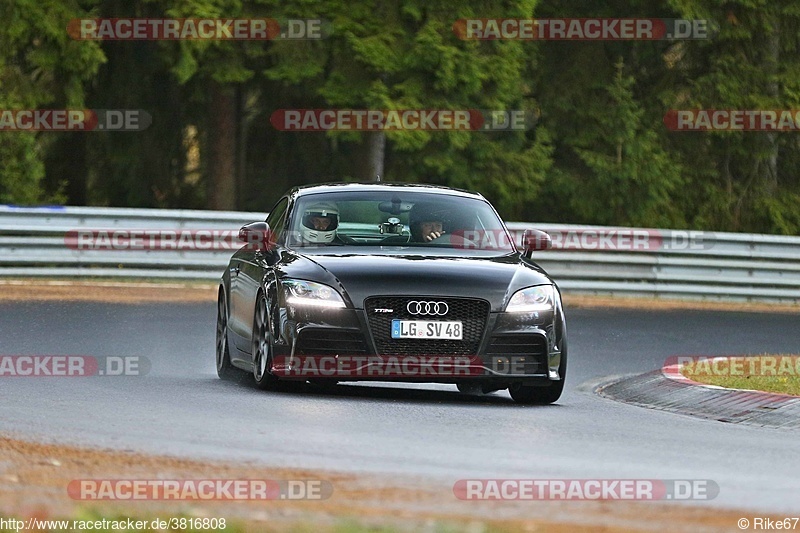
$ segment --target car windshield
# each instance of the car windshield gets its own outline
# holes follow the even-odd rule
[[[342,253],[348,251],[358,252],[428,254],[433,251],[445,255],[492,255],[514,252],[514,247],[504,225],[488,202],[480,199],[437,193],[401,191],[336,192],[304,195],[298,198],[292,211],[291,221],[286,236],[286,245],[293,248],[303,248],[305,253]],[[369,250],[351,250],[354,248],[369,248]]]

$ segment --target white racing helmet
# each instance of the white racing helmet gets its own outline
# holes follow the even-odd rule
[[[302,218],[302,236],[307,242],[323,244],[332,242],[336,234],[339,218],[339,211],[335,204],[328,202],[321,202],[312,204],[305,208]],[[318,229],[314,222],[314,218],[320,218],[327,219],[328,223],[326,227]]]

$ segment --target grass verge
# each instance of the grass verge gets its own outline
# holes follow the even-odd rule
[[[800,355],[794,354],[784,354],[772,355],[767,354],[758,356],[725,357],[713,358],[697,358],[693,361],[682,366],[680,370],[685,377],[701,383],[728,388],[754,390],[800,396]]]

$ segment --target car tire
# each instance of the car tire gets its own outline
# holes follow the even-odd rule
[[[561,378],[559,381],[551,381],[545,386],[537,385],[539,386],[526,385],[524,382],[515,384],[509,387],[509,392],[512,398],[516,403],[530,405],[544,405],[551,404],[557,401],[562,394],[566,377],[567,365],[567,347],[565,339],[562,348],[561,361],[559,368],[559,374]]]
[[[256,386],[262,390],[277,390],[279,386],[279,379],[270,372],[272,360],[272,345],[268,311],[266,297],[260,292],[255,305],[251,346],[251,352],[253,363],[253,375]]]
[[[231,364],[227,333],[228,323],[228,315],[224,292],[220,289],[218,299],[216,330],[216,355],[215,353],[217,375],[220,379],[234,381],[240,379],[243,373]]]
[[[516,403],[530,405],[544,405],[556,402],[560,397],[563,390],[563,379],[559,381],[554,381],[545,386],[530,386],[523,383],[516,384],[509,387],[509,392],[512,398]]]

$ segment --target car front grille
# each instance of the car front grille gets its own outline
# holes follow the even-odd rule
[[[415,296],[416,297],[373,297],[365,300],[365,310],[377,353],[381,355],[476,355],[485,329],[490,309],[489,301],[470,298],[451,298]],[[461,321],[463,329],[462,340],[418,339],[391,339],[391,325],[392,319],[421,320]],[[408,313],[407,304],[411,301],[429,301],[446,302],[450,309],[445,316],[419,316]],[[392,313],[379,313],[375,309],[391,309]]]
[[[363,336],[360,332],[328,328],[309,328],[301,331],[298,337],[295,352],[299,355],[359,355],[366,354],[368,350]]]

